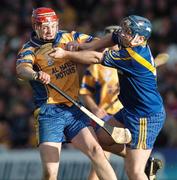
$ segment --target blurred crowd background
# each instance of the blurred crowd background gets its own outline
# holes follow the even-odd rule
[[[33,114],[34,106],[32,100],[32,92],[28,83],[18,81],[15,72],[15,62],[17,53],[23,44],[29,37],[32,30],[31,25],[31,17],[32,9],[41,6],[45,6],[53,8],[57,13],[60,19],[60,29],[71,31],[74,30],[96,36],[102,36],[104,28],[109,25],[117,25],[123,17],[132,14],[142,15],[150,19],[153,25],[153,31],[151,39],[149,41],[154,57],[159,53],[164,52],[168,53],[170,56],[168,63],[158,68],[158,87],[163,98],[167,114],[167,117],[165,125],[157,140],[155,147],[177,147],[177,63],[177,4],[176,0],[106,0],[53,0],[49,1],[37,0],[1,0],[0,12],[0,97],[0,146],[8,149],[25,148],[32,148],[36,147],[35,132],[33,121]]]

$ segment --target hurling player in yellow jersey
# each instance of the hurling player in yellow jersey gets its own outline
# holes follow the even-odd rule
[[[26,43],[24,45],[18,54],[16,65],[17,74],[20,79],[29,80],[34,93],[34,100],[36,107],[35,115],[36,119],[36,126],[40,153],[44,169],[44,179],[56,180],[58,172],[62,142],[68,139],[77,148],[87,155],[90,159],[95,170],[99,178],[103,180],[115,180],[117,179],[114,171],[106,158],[102,149],[95,138],[96,136],[93,130],[90,126],[89,119],[76,107],[70,102],[54,90],[47,85],[50,81],[59,87],[74,99],[77,101],[79,89],[79,81],[76,63],[70,61],[53,59],[44,54],[37,53],[41,46],[47,43],[51,43],[55,47],[59,47],[63,48],[69,41],[88,42],[92,40],[92,36],[90,36],[80,33],[74,31],[70,33],[64,31],[58,30],[58,18],[55,12],[50,8],[41,7],[33,10],[32,17],[32,22],[33,30],[30,40]],[[36,81],[37,78],[40,81]]]

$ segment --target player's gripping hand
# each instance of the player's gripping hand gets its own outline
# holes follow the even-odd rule
[[[34,75],[34,78],[32,79],[39,80],[44,84],[49,84],[50,82],[50,75],[42,71],[38,71],[40,72],[36,72]]]
[[[54,48],[52,52],[50,54],[49,52],[49,57],[55,58],[56,60],[56,58],[59,59],[66,58],[67,54],[68,51],[64,50],[63,49],[58,47],[59,48]]]
[[[95,108],[97,109],[92,109],[92,112],[98,117],[102,119],[103,118],[107,116],[108,115],[104,109],[100,108]]]
[[[79,43],[76,41],[72,41],[68,43],[67,43],[65,47],[65,50],[72,51],[78,51],[79,49]]]

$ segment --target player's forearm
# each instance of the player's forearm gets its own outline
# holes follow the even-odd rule
[[[19,65],[16,67],[16,71],[18,78],[25,80],[30,80],[37,79],[38,74],[36,74],[38,73],[31,68],[33,67],[27,66]]]
[[[102,61],[103,53],[94,51],[83,51],[75,52],[65,51],[65,58],[78,63],[89,64],[94,64],[101,63]]]
[[[98,117],[101,118],[105,118],[103,117],[107,116],[107,112],[103,109],[98,106],[94,100],[91,94],[85,94],[87,95],[82,95],[84,102],[87,108],[94,114]]]
[[[92,96],[88,94],[84,94],[86,95],[81,95],[82,98],[86,107],[93,113],[97,111],[99,108],[97,104],[95,102]]]
[[[107,48],[105,47],[110,47],[114,45],[115,45],[112,40],[112,34],[110,34],[106,36],[105,37],[98,40],[95,40],[89,43],[84,43],[79,45],[79,49],[82,50],[101,50]]]

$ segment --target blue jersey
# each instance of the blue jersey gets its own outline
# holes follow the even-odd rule
[[[155,64],[148,45],[145,44],[144,46],[139,46],[131,48],[124,48],[118,51],[111,50],[104,53],[103,60],[103,65],[104,65],[118,69],[119,71],[120,91],[119,98],[123,105],[125,109],[129,112],[141,117],[144,116],[148,116],[157,112],[161,112],[163,109],[163,104],[162,99],[157,89],[156,72]]]

